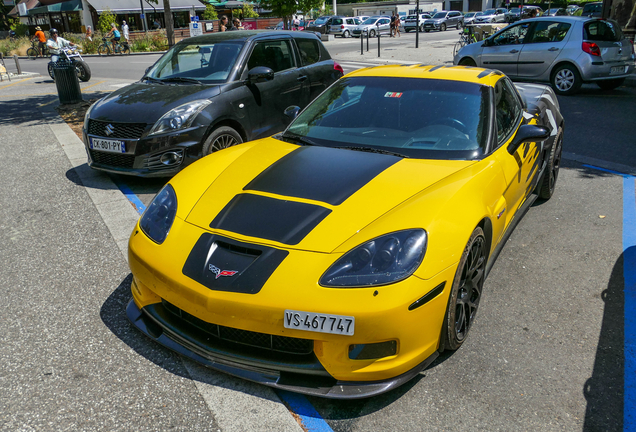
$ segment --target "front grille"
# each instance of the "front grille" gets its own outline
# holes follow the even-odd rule
[[[90,119],[88,127],[88,134],[102,137],[126,139],[138,139],[142,136],[147,125],[144,123],[123,123],[107,122]],[[106,132],[106,128],[109,124],[113,131],[109,136]]]
[[[208,334],[220,340],[233,343],[255,347],[267,350],[293,354],[305,355],[313,352],[313,340],[302,339],[296,338],[272,335],[244,330],[208,323],[184,311],[162,299],[162,304],[166,310]]]
[[[95,163],[102,165],[113,167],[124,168],[133,168],[135,157],[134,155],[127,154],[111,153],[103,152],[89,149],[91,160]]]

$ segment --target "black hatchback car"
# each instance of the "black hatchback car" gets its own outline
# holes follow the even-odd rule
[[[292,118],[284,111],[291,106],[304,107],[320,93],[343,75],[343,70],[330,56],[322,43],[315,34],[298,32],[235,31],[188,38],[178,43],[148,69],[140,81],[118,90],[92,105],[85,115],[83,135],[88,155],[88,165],[95,169],[117,173],[148,177],[171,176],[198,158],[216,151],[242,142],[269,136],[284,129]]]

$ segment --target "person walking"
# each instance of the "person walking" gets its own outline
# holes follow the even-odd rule
[[[219,23],[219,32],[224,32],[228,30],[228,19],[226,15],[222,15],[220,18]]]
[[[44,49],[46,45],[47,40],[45,35],[41,28],[42,27],[36,26],[35,29],[36,31],[32,41],[37,39],[38,41],[38,48],[42,57],[44,57]]]
[[[392,15],[390,19],[390,37],[395,37],[396,19],[395,12],[392,12]]]
[[[244,30],[239,18],[235,17],[234,17],[232,21],[232,28],[230,28],[231,31],[242,30]]]
[[[75,46],[77,45],[59,36],[58,31],[54,28],[49,29],[50,38],[47,42],[47,46],[51,55],[51,61],[56,63],[59,59],[59,55],[62,48],[69,46]]]
[[[87,40],[92,41],[92,38],[93,34],[91,26],[90,25],[86,27],[86,32],[85,36]]]
[[[125,20],[123,21],[122,22],[122,27],[121,27],[123,35],[124,38],[127,43],[129,42],[129,27],[126,22]]]
[[[395,31],[398,37],[401,37],[400,31],[401,21],[399,16],[396,16],[396,20]]]

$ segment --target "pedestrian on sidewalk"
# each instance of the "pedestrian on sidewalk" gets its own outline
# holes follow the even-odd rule
[[[219,25],[219,32],[224,32],[228,30],[228,19],[226,15],[222,15],[220,18]]]
[[[241,23],[239,18],[235,17],[234,17],[232,21],[232,28],[230,29],[231,31],[244,30],[244,28]]]
[[[126,42],[129,42],[129,27],[126,22],[125,19],[123,22],[122,20],[122,25],[121,29],[122,29],[123,36]]]
[[[93,34],[91,26],[90,25],[86,27],[86,31],[85,38],[90,41],[92,41],[92,38]]]
[[[400,31],[401,21],[399,16],[396,16],[396,24],[395,28],[397,36],[400,37],[401,37]]]
[[[395,33],[396,19],[395,12],[392,12],[392,15],[390,19],[390,37],[394,37]]]

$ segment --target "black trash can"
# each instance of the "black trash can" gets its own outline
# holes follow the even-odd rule
[[[68,61],[59,61],[52,64],[53,73],[54,75],[59,98],[61,104],[72,104],[82,101],[82,95],[74,64]]]

